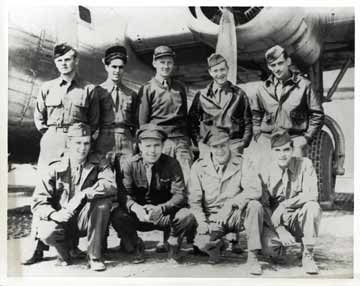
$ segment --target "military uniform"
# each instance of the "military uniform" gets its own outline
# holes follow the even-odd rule
[[[215,240],[222,237],[229,232],[239,232],[245,229],[248,237],[248,249],[251,250],[261,249],[261,236],[263,220],[263,211],[259,200],[261,196],[261,185],[258,177],[252,165],[241,157],[232,155],[230,160],[225,167],[225,171],[217,171],[216,167],[211,159],[210,154],[205,157],[198,159],[192,166],[188,187],[190,210],[195,216],[198,223],[208,223],[213,231],[205,235],[198,235],[195,239],[195,243],[201,250],[209,240]],[[229,203],[230,201],[235,207],[226,217],[222,217],[222,224],[217,224],[217,215],[224,205]]]
[[[113,197],[117,194],[114,175],[109,167],[101,162],[87,160],[83,163],[78,165],[71,165],[71,159],[66,153],[63,157],[51,163],[47,169],[47,172],[42,175],[40,183],[36,186],[31,207],[34,217],[38,218],[37,231],[38,238],[46,244],[50,246],[54,246],[57,250],[60,258],[64,261],[69,261],[70,256],[68,251],[77,247],[77,237],[88,236],[88,257],[92,260],[99,260],[103,257],[101,251],[107,225],[110,215],[110,211]],[[60,223],[52,219],[52,214],[65,209],[71,213],[71,218],[66,222]],[[96,195],[89,195],[89,191],[96,192]]]
[[[66,82],[61,76],[58,78],[45,83],[40,89],[35,108],[34,115],[34,121],[37,128],[43,135],[40,144],[40,153],[38,163],[39,168],[45,167],[53,160],[59,157],[65,150],[65,145],[68,129],[71,124],[81,122],[90,125],[93,134],[98,127],[99,117],[99,100],[95,90],[95,86],[75,75],[71,82]],[[58,55],[62,55],[72,47],[64,45],[59,45],[55,47],[55,55],[59,48],[62,52]]]
[[[184,85],[175,79],[170,79],[161,83],[155,76],[145,85],[140,88],[138,96],[141,101],[139,109],[139,122],[140,126],[149,123],[161,126],[168,133],[168,138],[163,149],[164,154],[166,154],[177,159],[180,163],[186,182],[189,174],[193,159],[188,129],[187,102],[186,89]],[[154,59],[166,56],[175,56],[170,48],[161,46],[154,50]]]
[[[280,128],[287,130],[293,139],[295,150],[295,154],[301,156],[306,155],[306,145],[303,145],[298,137],[305,137],[307,144],[314,138],[317,132],[322,128],[324,120],[324,114],[322,104],[319,98],[314,94],[310,81],[299,74],[295,72],[290,72],[290,77],[282,83],[272,75],[262,84],[259,87],[252,105],[254,137],[260,134],[264,134],[269,138],[273,130]],[[275,46],[266,53],[267,62],[270,63],[275,60],[284,53],[284,49],[279,46]],[[265,141],[266,149],[269,150],[269,140],[262,138]]]
[[[134,136],[138,125],[138,102],[136,93],[120,82],[115,83],[109,78],[97,87],[99,92],[100,104],[100,110],[99,135],[95,143],[94,149],[97,153],[110,159],[116,170],[119,171],[121,158],[128,155],[133,155],[135,142]],[[113,46],[106,50],[104,60],[104,65],[110,65],[112,60],[121,59],[126,65],[127,59],[126,49],[121,46]]]
[[[217,90],[216,93],[220,93],[221,103],[217,101],[212,87],[214,83],[210,83],[207,87],[196,94],[192,105],[189,112],[189,116],[191,124],[192,136],[196,142],[202,142],[211,127],[215,126],[222,127],[228,127],[230,130],[230,134],[232,150],[237,154],[241,154],[243,149],[249,145],[252,137],[252,128],[251,113],[248,99],[244,91],[230,82],[228,81],[221,90]]]
[[[317,177],[311,161],[307,158],[293,157],[290,162],[288,168],[284,170],[274,163],[263,170],[260,175],[265,189],[262,200],[265,210],[265,223],[270,230],[282,225],[287,228],[297,241],[309,246],[314,247],[318,234],[321,216],[321,209],[318,200]],[[274,253],[274,249],[279,249],[279,244],[277,241],[275,232],[269,232],[264,238],[264,253]]]
[[[125,241],[124,244],[130,245],[137,242],[137,230],[146,231],[157,229],[162,230],[166,230],[170,229],[170,237],[177,237],[181,240],[184,236],[193,238],[195,229],[195,219],[185,207],[187,198],[186,197],[184,181],[181,169],[177,160],[164,154],[161,155],[159,159],[151,168],[149,177],[149,168],[143,160],[141,154],[137,154],[124,163],[122,170],[123,174],[122,183],[125,191],[124,195],[126,196],[124,207],[121,206],[113,211],[111,217],[111,223],[121,239]],[[132,211],[133,205],[139,205],[144,206],[149,204],[161,207],[161,214],[155,221],[147,222],[140,221]],[[133,245],[133,248],[137,247]]]
[[[288,148],[293,148],[291,138],[287,131],[281,130],[273,133],[271,139],[271,148],[278,154],[277,161],[265,168],[263,167],[259,175],[262,181],[263,189],[262,203],[265,210],[265,214],[264,218],[265,224],[263,236],[263,253],[272,256],[281,256],[283,247],[289,245],[289,234],[291,239],[295,238],[296,242],[301,242],[303,254],[302,261],[303,267],[307,273],[314,274],[318,273],[318,269],[313,258],[313,251],[318,235],[321,216],[321,210],[318,200],[317,178],[315,170],[310,159],[302,157],[295,157],[288,152]]]

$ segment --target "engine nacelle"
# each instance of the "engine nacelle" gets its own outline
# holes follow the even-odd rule
[[[252,60],[259,61],[263,60],[265,50],[276,44],[282,45],[297,62],[304,65],[308,65],[312,64],[319,58],[321,50],[320,24],[318,18],[307,15],[304,8],[298,7],[276,7],[233,7],[234,14],[236,25],[238,56],[238,60]],[[221,14],[221,8],[213,7],[189,7],[189,28],[197,38],[215,48],[219,27],[219,21]]]

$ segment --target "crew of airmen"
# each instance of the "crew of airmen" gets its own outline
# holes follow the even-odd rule
[[[271,261],[286,255],[286,248],[297,242],[301,244],[303,269],[306,273],[315,274],[319,271],[314,259],[314,250],[321,217],[316,173],[311,161],[306,157],[306,148],[323,125],[324,115],[320,100],[313,93],[310,81],[290,68],[291,59],[283,48],[277,45],[266,51],[265,59],[271,75],[258,89],[255,99],[250,101],[243,90],[228,80],[229,65],[221,54],[212,54],[208,59],[208,71],[212,80],[206,88],[197,92],[189,109],[186,86],[172,77],[175,63],[175,53],[169,46],[159,46],[154,51],[152,64],[156,71],[155,76],[136,93],[124,85],[122,78],[128,60],[126,47],[114,45],[105,51],[103,62],[107,75],[106,81],[96,86],[82,80],[77,73],[78,57],[77,50],[63,42],[54,47],[54,62],[60,74],[58,78],[45,83],[40,90],[34,114],[35,125],[42,134],[38,164],[39,180],[34,193],[31,207],[33,215],[30,255],[23,263],[27,265],[42,261],[46,250],[52,245],[58,253],[57,265],[65,266],[71,264],[73,259],[87,257],[89,269],[100,272],[106,269],[103,256],[107,249],[107,240],[110,226],[114,228],[119,238],[121,251],[133,254],[133,263],[145,262],[145,244],[137,231],[162,230],[163,238],[156,247],[156,252],[167,252],[169,261],[180,262],[186,258],[180,249],[184,241],[193,245],[193,255],[207,255],[211,264],[220,263],[221,255],[228,246],[227,234],[245,231],[247,238],[247,269],[250,274],[262,275],[261,257],[271,257]],[[272,156],[271,164],[258,169],[259,155],[253,157],[245,152],[252,138],[262,148],[264,157]],[[86,253],[78,249],[79,237],[87,236],[88,248]],[[199,148],[199,158],[194,161],[193,145]]]

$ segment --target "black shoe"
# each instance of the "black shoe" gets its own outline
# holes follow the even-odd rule
[[[43,259],[43,251],[41,250],[36,250],[31,257],[27,259],[22,262],[22,265],[31,265],[42,261]]]
[[[145,245],[141,238],[138,238],[138,240],[136,246],[135,253],[135,257],[133,261],[134,264],[138,264],[146,262],[145,261]]]
[[[69,254],[72,259],[81,259],[86,257],[86,253],[82,251],[78,248],[76,248],[78,247],[74,248],[70,250],[69,249]]]

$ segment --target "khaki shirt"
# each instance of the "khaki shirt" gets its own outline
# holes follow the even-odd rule
[[[223,206],[226,202],[232,202],[237,205],[242,210],[250,200],[257,200],[261,198],[261,183],[252,163],[240,156],[232,156],[223,173],[216,171],[215,167],[210,155],[202,159],[198,159],[193,165],[191,169],[188,185],[189,202],[191,210],[195,216],[198,222],[206,222],[208,218],[211,222],[211,216],[217,213]]]
[[[299,74],[293,73],[291,77],[283,83],[282,94],[276,94],[276,90],[279,92],[279,88],[276,89],[276,82],[274,76],[270,76],[264,83],[259,86],[256,96],[251,105],[252,109],[254,134],[259,132],[270,133],[277,128],[287,129],[290,135],[299,135],[304,136],[309,142],[322,127],[324,122],[324,114],[321,99],[314,94],[310,81]]]
[[[103,192],[103,197],[114,197],[117,193],[117,191],[114,174],[108,166],[102,162],[94,161],[87,161],[82,167],[78,178],[75,178],[74,170],[70,165],[70,161],[68,155],[64,155],[61,159],[53,162],[49,165],[48,169],[41,178],[35,189],[31,206],[33,214],[39,216],[41,219],[48,220],[51,213],[59,210],[68,207],[70,203],[70,199],[72,199],[76,193],[80,192],[88,188],[92,188],[99,192]]]
[[[316,172],[310,159],[306,158],[293,157],[290,162],[286,171],[288,174],[288,179],[284,183],[283,171],[274,161],[271,166],[267,166],[261,171],[260,175],[264,188],[263,196],[262,200],[265,207],[269,207],[272,212],[274,211],[281,202],[288,208],[297,209],[295,208],[300,208],[308,201],[318,201],[318,188],[317,181],[318,183]],[[288,197],[286,195],[285,190],[289,188]]]
[[[38,96],[34,114],[34,118],[35,124],[38,130],[43,133],[47,130],[49,126],[54,126],[63,127],[75,123],[81,122],[90,125],[92,132],[95,132],[98,126],[99,118],[99,98],[95,91],[95,86],[75,76],[73,80],[69,83],[67,83],[60,77],[45,83],[41,88]]]

